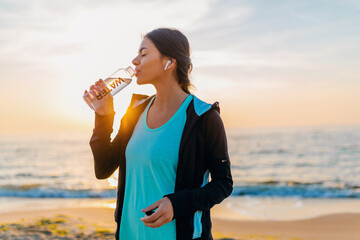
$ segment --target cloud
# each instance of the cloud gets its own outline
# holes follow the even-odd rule
[[[129,36],[135,35],[140,36],[140,33],[145,33],[156,27],[163,26],[173,26],[182,29],[194,29],[194,23],[198,21],[208,10],[208,1],[200,1],[196,2],[190,1],[123,1],[53,1],[36,0],[32,1],[1,1],[0,20],[0,52],[12,54],[16,52],[20,58],[23,51],[28,51],[32,49],[36,52],[39,50],[43,53],[47,51],[43,49],[50,49],[54,50],[59,46],[63,50],[68,47],[74,50],[81,50],[90,45],[96,46],[114,44],[124,42],[125,45]],[[52,56],[60,51],[51,51]]]
[[[240,93],[245,97],[249,97],[255,92],[259,94],[280,91],[292,92],[301,89],[316,89],[320,91],[330,85],[334,87],[348,85],[359,87],[358,78],[359,72],[357,64],[360,60],[360,33],[357,28],[359,4],[354,1],[241,1],[235,0],[171,1],[161,0],[151,1],[109,0],[111,1],[85,0],[74,1],[68,0],[0,0],[0,71],[3,78],[12,81],[2,81],[2,89],[13,89],[13,83],[22,84],[15,92],[8,91],[2,97],[10,101],[18,101],[19,109],[23,104],[24,99],[29,100],[28,104],[41,106],[41,111],[54,113],[48,110],[56,109],[53,118],[57,114],[79,119],[88,119],[88,115],[82,118],[76,115],[86,111],[80,95],[91,82],[107,75],[120,66],[128,66],[137,52],[141,39],[141,35],[158,27],[173,27],[183,31],[190,41],[194,68],[193,77],[200,94],[209,93],[206,97],[233,98]],[[154,90],[132,85],[134,90],[147,94]],[[118,103],[130,98],[130,92],[125,91],[122,96],[117,98]],[[4,110],[10,114],[12,110],[10,106]],[[38,92],[35,98],[30,94],[34,91]]]

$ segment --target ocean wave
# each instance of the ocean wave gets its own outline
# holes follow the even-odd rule
[[[247,185],[234,187],[232,195],[235,196],[245,196],[278,197],[290,197],[313,198],[360,198],[360,186],[354,186],[332,187],[328,187],[318,184],[309,184],[297,183],[292,185],[276,184],[272,182],[269,184]]]
[[[70,174],[56,175],[41,175],[30,173],[19,173],[15,175],[14,176],[14,177],[19,178],[27,178],[38,179],[51,178],[49,179],[56,178],[65,178],[71,176]]]
[[[277,181],[267,181],[257,184],[254,183],[240,186],[235,186],[232,195],[235,196],[247,196],[270,197],[289,197],[312,198],[360,198],[360,186],[354,185],[332,186],[328,186],[323,183],[307,183],[293,182],[285,184]],[[0,186],[0,197],[17,197],[40,198],[112,198],[116,197],[116,189],[103,189],[99,190],[95,189],[76,189],[54,188],[47,185],[35,184],[27,184],[23,185],[6,185]]]
[[[112,198],[116,197],[116,189],[108,189],[98,190],[88,189],[72,190],[74,189],[49,188],[42,186],[38,184],[31,184],[27,185],[16,186],[12,185],[0,186],[0,197],[16,197],[39,198]]]
[[[252,155],[262,155],[273,154],[277,155],[278,154],[282,154],[291,153],[287,150],[283,149],[263,149],[261,150],[255,151],[251,151],[247,154]]]
[[[244,182],[244,185],[250,185],[248,186],[255,185],[286,185],[290,186],[297,185],[305,185],[303,186],[316,185],[322,184],[325,183],[320,181],[314,182],[303,182],[292,180],[283,181],[275,180],[264,180],[266,181],[250,182]]]
[[[64,179],[72,176],[70,175],[72,174],[54,175],[43,175],[31,173],[25,172],[19,173],[11,175],[4,175],[6,174],[0,175],[0,179],[12,179],[21,178],[38,179],[53,179],[57,178]]]

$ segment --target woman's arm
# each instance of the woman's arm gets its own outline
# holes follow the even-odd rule
[[[112,143],[110,137],[113,130],[112,128],[115,114],[114,109],[113,102],[113,98],[111,94],[109,94],[98,101],[99,107],[98,105],[95,111],[95,125],[92,136],[89,143],[93,152],[95,169],[95,174],[98,179],[104,179],[109,177],[116,169],[119,165],[119,161],[115,161],[118,159],[116,149],[120,139],[118,135]],[[101,78],[100,80],[95,82],[95,84],[90,86],[90,94],[96,94],[107,88],[106,84],[105,84]],[[86,89],[84,94],[88,93]]]
[[[110,137],[113,130],[113,124],[115,112],[108,114],[102,115],[95,112],[95,125],[92,136],[89,143],[93,152],[94,160],[95,172],[96,178],[101,179],[105,179],[111,176],[115,170],[119,167],[121,154],[125,150],[121,148],[123,138],[127,135],[126,131],[129,127],[129,122],[136,123],[137,119],[134,119],[133,113],[133,109],[145,99],[149,98],[149,96],[140,94],[133,93],[130,103],[124,115],[121,120],[121,124],[118,132],[116,136],[112,142]]]
[[[120,142],[121,138],[119,132],[116,136],[112,142],[110,137],[113,130],[112,126],[113,126],[114,117],[115,113],[104,115],[102,115],[95,113],[95,125],[92,136],[89,143],[94,157],[94,162],[95,174],[97,179],[105,179],[111,176],[115,170],[119,167],[120,159]]]
[[[230,161],[228,153],[227,140],[224,126],[221,118],[218,112],[212,109],[205,117],[203,124],[206,143],[206,149],[209,153],[209,171],[211,174],[211,181],[203,187],[182,190],[172,194],[164,195],[171,200],[174,211],[174,219],[186,214],[191,214],[198,210],[205,211],[203,210],[208,210],[216,204],[218,204],[231,194],[233,189],[233,182],[230,167]]]

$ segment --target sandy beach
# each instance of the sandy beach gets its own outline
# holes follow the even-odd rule
[[[0,239],[114,239],[113,234],[116,228],[113,215],[114,209],[107,207],[67,207],[65,208],[44,209],[40,210],[17,212],[6,212],[0,213]],[[226,219],[223,217],[229,214],[223,204],[213,208],[212,215],[213,226],[212,231],[214,239],[268,240],[360,240],[360,213],[339,213],[326,215],[300,220],[277,221],[269,220],[264,221],[256,220],[241,220],[232,218]]]

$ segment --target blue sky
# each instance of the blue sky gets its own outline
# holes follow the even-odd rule
[[[141,41],[141,36],[158,27],[174,27],[182,31],[189,39],[194,67],[192,78],[197,90],[193,93],[207,102],[219,101],[225,126],[229,128],[242,127],[318,125],[360,124],[360,69],[360,32],[358,28],[360,21],[360,3],[356,1],[212,1],[208,0],[200,1],[49,1],[42,0],[21,1],[0,0],[0,86],[3,90],[0,99],[1,115],[4,123],[0,128],[0,132],[27,132],[32,125],[32,131],[90,131],[93,125],[93,114],[82,100],[82,92],[95,81],[110,74],[119,67],[131,65],[131,59],[135,56]],[[116,118],[115,125],[119,122],[129,102],[133,92],[147,94],[155,93],[153,86],[139,86],[134,82],[115,97]]]

